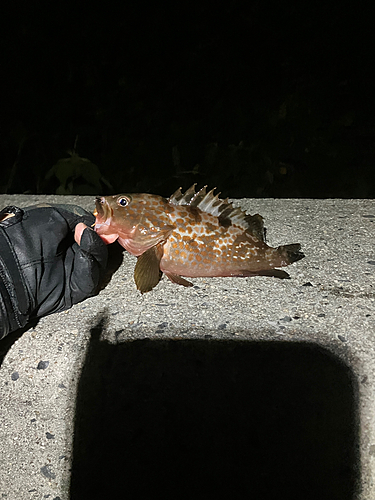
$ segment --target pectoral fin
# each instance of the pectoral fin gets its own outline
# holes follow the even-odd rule
[[[134,277],[137,288],[142,293],[150,291],[157,285],[163,273],[160,270],[160,263],[163,253],[163,244],[159,244],[153,247],[152,247],[138,257],[134,272]]]
[[[186,287],[190,287],[194,285],[180,276],[172,273],[166,272],[163,273],[170,279],[170,281],[176,284],[182,285]]]

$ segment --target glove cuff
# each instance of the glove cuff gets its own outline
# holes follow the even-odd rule
[[[0,338],[9,332],[25,326],[29,318],[30,302],[29,296],[24,278],[19,266],[18,260],[7,235],[3,228],[0,225],[0,292],[2,300],[1,309],[3,309],[2,313],[6,315],[0,327]],[[9,331],[6,326],[8,322]]]

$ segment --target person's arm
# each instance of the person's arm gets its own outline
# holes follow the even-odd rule
[[[107,249],[100,237],[91,229],[96,217],[79,207],[67,205],[55,205],[22,209],[12,206],[4,208],[0,213],[0,339],[12,331],[25,326],[29,320],[62,311],[83,300],[96,294],[107,264]]]

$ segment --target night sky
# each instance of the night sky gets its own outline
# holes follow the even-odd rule
[[[125,2],[92,4],[81,2],[13,2],[3,7],[1,44],[3,85],[1,123],[2,178],[0,192],[19,193],[105,194],[123,192],[146,191],[168,196],[180,186],[187,188],[194,182],[218,187],[226,197],[375,197],[375,165],[374,18],[374,7],[369,3],[339,2],[332,0],[308,2],[266,0],[242,2],[233,0],[222,3],[204,1],[153,5]]]

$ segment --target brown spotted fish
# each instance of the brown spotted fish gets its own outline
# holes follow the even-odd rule
[[[137,287],[142,293],[149,291],[157,285],[163,273],[174,283],[192,287],[190,282],[181,277],[226,277],[273,276],[281,278],[290,278],[286,272],[274,268],[288,265],[303,258],[304,254],[300,250],[300,244],[285,245],[273,248],[266,244],[263,218],[259,215],[248,215],[239,208],[235,208],[227,199],[223,200],[213,193],[215,188],[207,193],[206,186],[196,192],[194,185],[183,194],[180,187],[169,199],[151,194],[125,194],[96,198],[96,209],[94,213],[96,217],[95,230],[107,244],[117,240],[129,252],[138,257],[134,272],[134,276]]]

